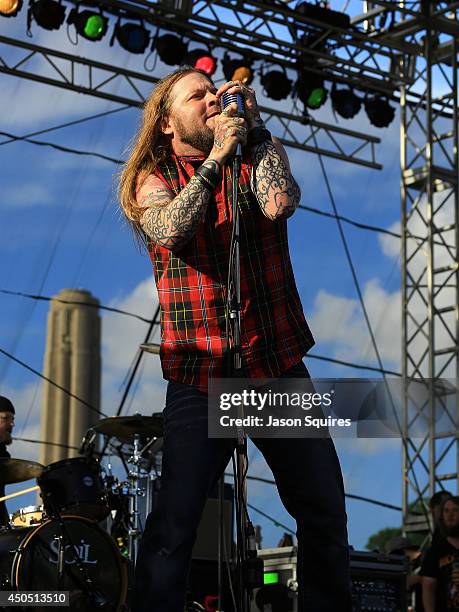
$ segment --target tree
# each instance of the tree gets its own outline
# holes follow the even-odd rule
[[[402,535],[402,529],[399,527],[386,527],[371,535],[368,540],[366,545],[366,549],[371,551],[376,550],[381,552],[385,552],[385,547],[386,543],[395,538]]]
[[[366,550],[377,550],[381,552],[385,552],[385,546],[387,542],[397,537],[402,535],[402,531],[401,527],[387,527],[371,535],[368,540],[366,546]],[[408,514],[428,517],[429,511],[428,498],[423,498],[423,499],[409,505],[408,508]],[[412,544],[418,545],[421,547],[425,546],[426,541],[428,537],[428,530],[424,531],[414,532],[408,535],[408,538]]]

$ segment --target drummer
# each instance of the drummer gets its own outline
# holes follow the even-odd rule
[[[4,396],[0,396],[0,457],[8,458],[11,456],[6,449],[6,446],[12,444],[12,433],[14,425],[14,418],[15,410],[11,401]],[[0,526],[5,526],[8,524],[9,518],[5,502],[0,502]],[[0,497],[5,496],[4,485],[0,484]]]

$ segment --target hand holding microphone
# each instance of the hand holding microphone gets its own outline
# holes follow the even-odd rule
[[[259,127],[264,125],[260,116],[260,112],[256,98],[255,90],[240,81],[229,81],[220,87],[216,94],[217,99],[222,100],[225,108],[229,102],[234,102],[238,101],[238,109],[246,119],[248,131],[256,127]]]
[[[226,162],[232,156],[241,154],[240,146],[245,144],[247,136],[247,125],[245,119],[239,116],[237,103],[233,102],[226,106],[220,115],[215,117],[214,140],[213,148],[209,157],[218,161],[222,164]]]
[[[241,147],[247,143],[247,132],[254,128],[263,126],[254,90],[239,81],[229,81],[220,87],[216,94],[217,102],[221,104],[222,112],[215,120],[214,145],[210,156],[224,164],[228,158],[241,155]]]

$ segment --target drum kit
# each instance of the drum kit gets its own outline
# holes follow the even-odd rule
[[[136,558],[145,518],[152,509],[158,472],[158,453],[162,445],[162,415],[149,416],[135,415],[124,417],[108,417],[95,424],[85,435],[80,451],[81,457],[64,459],[45,466],[35,462],[12,458],[0,458],[0,484],[4,485],[36,479],[38,485],[3,497],[2,501],[36,490],[40,492],[43,505],[23,507],[12,514],[8,524],[0,528],[0,590],[15,591],[69,591],[70,610],[75,612],[97,610],[114,612],[128,609],[128,584]],[[96,446],[98,434],[104,436],[111,453],[116,452],[126,470],[126,478],[122,481],[113,475],[110,458],[107,467],[102,468]]]

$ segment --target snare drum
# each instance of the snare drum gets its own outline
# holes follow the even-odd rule
[[[27,506],[19,509],[11,515],[11,524],[15,527],[21,527],[30,526],[42,523],[45,519],[44,510],[43,506]]]
[[[96,520],[102,520],[108,515],[110,510],[108,506],[107,499],[101,477],[99,463],[92,458],[79,457],[62,460],[48,465],[37,480],[41,493],[45,510],[49,516],[53,516],[56,508],[59,512],[85,517]]]

